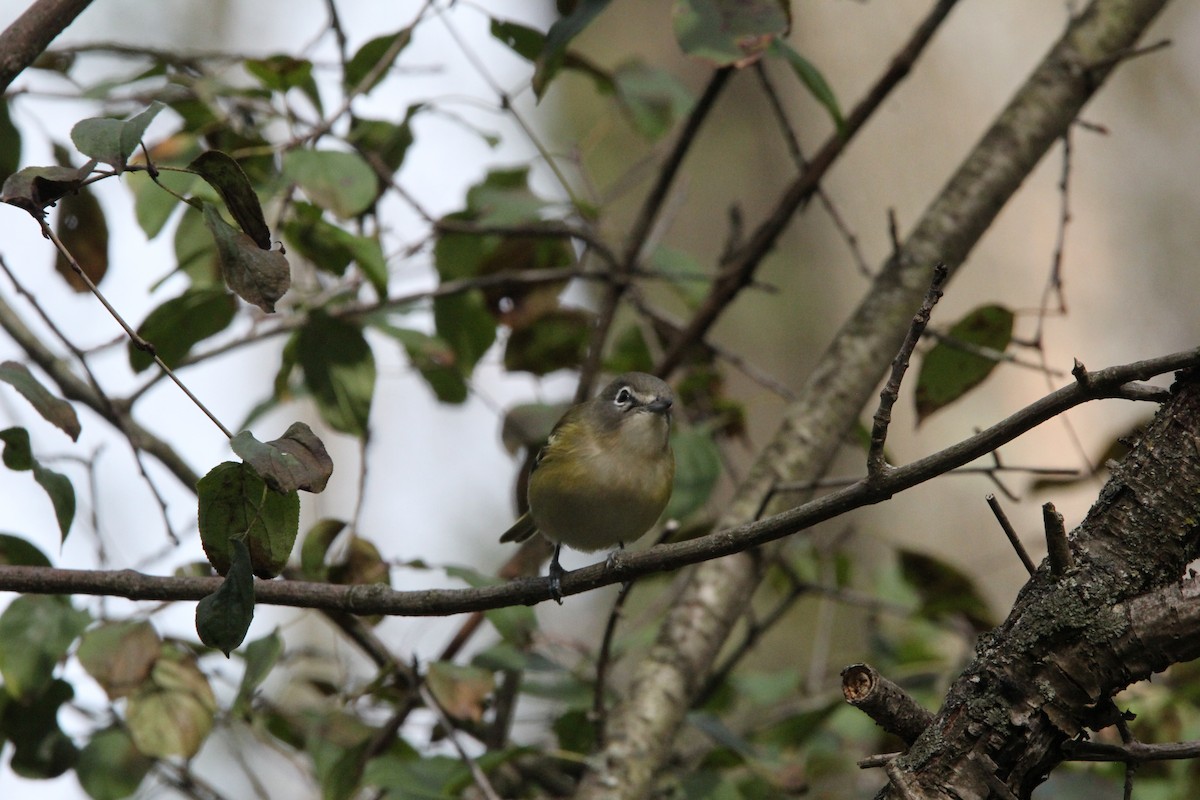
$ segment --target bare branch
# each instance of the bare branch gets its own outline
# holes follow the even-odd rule
[[[880,394],[880,402],[874,417],[867,460],[868,477],[881,476],[888,468],[884,456],[887,432],[891,419],[891,411],[898,398],[901,383],[909,365],[910,358],[928,323],[934,306],[942,296],[944,286],[949,274],[948,268],[943,262],[934,266],[934,275],[920,308],[912,319],[907,336],[893,360],[890,376]]]
[[[0,34],[0,95],[6,90],[16,76],[29,66],[68,25],[85,9],[91,4],[91,0],[38,0]]]
[[[880,478],[859,482],[768,518],[687,541],[656,546],[644,552],[625,554],[611,564],[601,563],[566,573],[561,580],[562,595],[576,594],[653,573],[743,552],[801,531],[853,509],[881,501],[986,454],[1066,410],[1089,400],[1113,397],[1124,383],[1179,369],[1200,366],[1199,349],[1089,373],[1087,381],[1072,383],[958,444],[903,466],[892,468]],[[397,591],[380,584],[350,586],[296,581],[267,581],[256,584],[256,598],[261,603],[342,611],[355,614],[386,614],[408,616],[440,616],[544,601],[552,597],[547,578],[522,578],[500,585],[461,590]],[[222,579],[194,577],[155,577],[128,570],[116,572],[0,566],[0,591],[51,594],[91,594],[119,596],[137,600],[197,600],[216,590]]]
[[[1034,574],[1037,568],[1021,541],[1003,509],[994,495],[988,494],[986,500],[1007,538],[1030,575]]]

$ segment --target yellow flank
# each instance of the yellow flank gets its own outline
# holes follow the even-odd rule
[[[674,458],[669,444],[670,412],[673,396],[669,386],[659,379],[639,373],[629,373],[615,380],[595,398],[571,408],[559,421],[535,463],[528,485],[529,510],[502,536],[501,541],[523,541],[537,531],[556,544],[590,553],[635,541],[655,524],[670,498],[674,475]]]

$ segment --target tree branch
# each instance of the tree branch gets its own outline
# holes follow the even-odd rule
[[[718,528],[735,528],[758,516],[780,480],[811,481],[822,475],[898,349],[928,283],[930,265],[943,260],[955,271],[1010,197],[1101,84],[1109,68],[1087,69],[1132,45],[1166,0],[1098,0],[1072,23],[926,211],[914,231],[877,275],[871,290],[835,338],[784,415],[782,424],[719,521]],[[627,699],[611,713],[608,745],[599,753],[577,796],[586,800],[642,798],[650,792],[655,775],[669,757],[674,734],[735,623],[750,601],[770,551],[710,562],[692,572],[662,626],[655,644],[637,666]],[[677,362],[684,337],[659,365],[667,370]],[[708,328],[701,319],[694,327],[697,336]]]
[[[1200,578],[1179,579],[1200,551],[1200,460],[1196,456],[1200,432],[1200,375],[1193,370],[1181,377],[1170,402],[1161,409],[1141,440],[1101,490],[1098,501],[1069,539],[1077,567],[1060,576],[1043,567],[1023,588],[1006,622],[980,640],[976,658],[951,687],[941,711],[909,751],[894,762],[921,798],[985,797],[996,779],[1017,796],[1026,798],[1071,751],[1063,747],[1094,722],[1096,712],[1114,693],[1172,664],[1200,657]],[[981,763],[995,764],[986,775],[969,765]],[[888,787],[880,798],[901,796]]]
[[[771,251],[798,209],[820,190],[820,182],[856,134],[909,72],[958,0],[939,0],[865,97],[845,118],[843,126],[827,140],[784,194],[770,215],[758,227],[743,246],[723,262],[709,294],[702,302],[686,328],[672,344],[656,367],[656,374],[667,375],[679,366],[691,344],[703,338],[723,311],[742,289],[750,283],[758,266]]]
[[[7,90],[12,81],[37,58],[60,33],[85,9],[90,5],[91,0],[38,0],[0,34],[0,94]]]
[[[743,552],[796,533],[857,508],[879,502],[980,457],[1072,407],[1091,400],[1118,396],[1126,383],[1185,368],[1200,368],[1200,347],[1190,351],[1087,373],[1087,379],[1073,382],[973,436],[935,454],[887,471],[882,477],[868,477],[842,489],[761,520],[726,529],[696,539],[653,547],[645,552],[625,554],[611,565],[603,562],[564,574],[561,581],[562,595],[576,594],[643,576]],[[257,581],[256,602],[359,614],[384,614],[404,616],[441,616],[551,600],[548,579],[529,577],[494,586],[459,590],[395,591],[381,584],[343,585],[297,581]],[[222,579],[198,577],[156,577],[132,571],[92,571],[23,566],[0,566],[0,591],[46,594],[84,594],[117,596],[138,600],[175,601],[197,600],[216,590]]]

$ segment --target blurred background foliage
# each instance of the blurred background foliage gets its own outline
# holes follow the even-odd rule
[[[510,522],[518,462],[536,450],[582,376],[653,369],[721,278],[722,256],[738,249],[818,143],[843,132],[845,110],[882,69],[930,4],[582,0],[532,6],[427,2],[372,15],[331,1],[284,21],[233,2],[154,12],[169,22],[161,39],[105,38],[143,13],[136,2],[84,17],[90,37],[49,50],[0,105],[0,179],[5,181],[4,303],[65,359],[91,367],[104,387],[203,472],[198,527],[193,485],[147,458],[113,462],[100,414],[85,413],[83,444],[66,456],[53,428],[80,437],[52,386],[14,349],[1,371],[6,476],[35,510],[0,521],[0,563],[142,569],[233,576],[200,614],[200,644],[188,608],[43,596],[13,598],[0,617],[0,721],[7,796],[29,796],[44,779],[64,796],[478,797],[481,771],[504,797],[567,796],[595,746],[605,714],[673,596],[671,575],[642,579],[624,603],[610,652],[600,653],[611,593],[556,608],[491,610],[477,635],[453,621],[356,620],[253,609],[250,572],[344,583],[474,587],[535,569],[539,553],[504,566],[495,538]],[[837,674],[847,662],[868,661],[931,709],[1024,580],[1021,566],[983,510],[982,493],[999,492],[1031,533],[1047,496],[1077,522],[1142,413],[1104,405],[1011,446],[990,470],[921,487],[886,505],[828,523],[785,548],[691,713],[660,796],[693,798],[868,797],[881,781],[855,761],[902,747],[841,699]],[[1191,345],[1197,334],[1192,270],[1195,155],[1177,97],[1195,97],[1194,51],[1183,45],[1121,70],[1065,153],[1047,159],[971,258],[979,265],[954,283],[909,379],[889,455],[896,464],[938,449],[1062,383],[1073,354],[1096,366]],[[670,378],[682,401],[674,444],[679,471],[664,536],[705,534],[816,356],[903,231],[1067,20],[1059,4],[1022,3],[1020,10],[963,2],[907,80],[860,135],[707,337],[690,345]],[[219,490],[272,499],[278,485],[235,443],[253,470],[229,463],[223,439],[170,391],[148,353],[120,337],[60,252],[53,285],[35,271],[48,250],[30,219],[56,199],[49,222],[88,277],[232,430],[253,429],[277,459],[279,430],[306,417],[336,466],[329,493],[230,509]],[[1197,739],[1199,722],[1188,664],[1128,693],[1144,740]],[[644,204],[717,69],[733,73],[654,213]],[[1120,790],[1117,768],[1062,769],[1041,792],[1064,799]],[[1141,768],[1138,797],[1186,797],[1197,776],[1191,761]],[[231,546],[227,526],[238,513],[261,521],[248,549]],[[1064,301],[1042,290],[1066,230]],[[1183,41],[1200,16],[1182,5],[1157,24]],[[849,440],[830,480],[862,472],[863,443]],[[1172,325],[1129,325],[1150,313]],[[47,107],[70,98],[71,119]]]

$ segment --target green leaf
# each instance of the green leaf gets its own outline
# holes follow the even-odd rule
[[[825,108],[839,131],[844,129],[844,120],[836,96],[820,71],[807,59],[794,50],[783,38],[773,40],[768,50],[771,56],[784,58],[789,64],[802,83],[817,102]]]
[[[283,224],[283,233],[289,249],[297,252],[319,269],[333,275],[341,276],[354,257],[347,240],[352,234],[325,220],[321,209],[309,203],[298,201],[293,206],[293,214]]]
[[[77,441],[81,431],[81,426],[74,408],[70,403],[55,396],[41,384],[24,365],[13,361],[0,362],[0,379],[14,387],[34,408],[43,418]]]
[[[707,298],[712,282],[701,265],[689,252],[661,244],[651,254],[648,260],[649,267],[669,282],[669,286],[691,310],[695,310]]]
[[[51,567],[51,563],[47,556],[38,548],[26,539],[10,534],[0,533],[0,565]]]
[[[546,39],[546,35],[537,30],[515,22],[493,18],[490,23],[490,35],[511,49],[520,56],[534,63],[542,53]]]
[[[301,489],[314,493],[323,491],[333,470],[333,463],[321,441],[305,423],[298,422],[291,425],[280,438],[264,443],[257,441],[249,431],[240,432],[231,442],[232,450],[254,469],[274,491],[285,493]]]
[[[402,164],[409,148],[415,140],[410,122],[413,116],[425,107],[421,104],[415,104],[407,110],[404,121],[399,124],[384,120],[378,120],[356,117],[352,122],[346,140],[366,157],[375,159],[394,173]]]
[[[396,327],[382,320],[371,319],[367,322],[374,328],[398,340],[404,348],[412,366],[420,372],[440,402],[458,404],[466,401],[468,393],[466,381],[456,367],[456,356],[449,344],[442,339],[419,331]]]
[[[497,324],[487,309],[483,295],[477,289],[466,292],[434,298],[433,306],[434,320],[439,337],[449,344],[456,357],[455,364],[460,374],[465,378],[469,377],[475,365],[495,341]]]
[[[28,432],[23,428],[14,427],[0,431],[0,440],[6,444],[2,455],[2,461],[7,468],[16,471],[26,471],[31,470],[34,463]]]
[[[193,656],[173,647],[166,647],[153,668],[150,679],[127,701],[125,718],[131,738],[139,751],[148,756],[162,759],[177,756],[189,759],[197,753],[212,729],[217,706],[212,689]]]
[[[162,642],[151,624],[144,621],[124,621],[103,624],[86,632],[82,638],[77,653],[80,663],[90,676],[97,681],[111,699],[128,696],[138,689],[149,678],[151,671],[161,652]]]
[[[915,397],[918,424],[931,414],[955,401],[985,380],[999,362],[994,359],[968,352],[955,344],[961,343],[990,349],[1003,353],[1011,340],[1014,316],[1007,308],[997,305],[989,305],[975,309],[953,326],[947,335],[925,355],[918,376]]]
[[[209,229],[217,248],[223,278],[227,286],[241,298],[269,313],[274,313],[274,304],[290,287],[290,268],[285,257],[281,251],[261,249],[249,236],[238,231],[224,221],[215,205],[205,203],[203,209],[205,223]]]
[[[567,752],[585,755],[593,752],[596,745],[596,725],[589,711],[582,709],[569,709],[554,720],[552,727],[561,749]]]
[[[76,124],[71,130],[71,139],[79,151],[90,158],[110,165],[118,172],[123,171],[129,157],[138,146],[146,129],[155,116],[164,108],[162,103],[154,102],[148,108],[125,121],[102,118],[85,119]]]
[[[336,538],[345,528],[347,523],[341,520],[325,518],[314,524],[305,535],[301,548],[301,571],[305,578],[312,581],[327,581],[329,569],[326,562],[328,550]]]
[[[296,493],[281,494],[270,490],[262,479],[247,465],[235,462],[224,462],[211,470],[197,484],[199,498],[198,519],[202,544],[209,561],[221,575],[229,571],[234,559],[233,540],[242,540],[249,548],[254,574],[264,578],[271,578],[278,574],[286,564],[298,532],[299,498]]]
[[[616,335],[604,364],[605,370],[613,374],[619,374],[632,371],[648,372],[653,369],[653,359],[640,326],[636,324],[630,324]]]
[[[296,355],[304,374],[305,384],[313,396],[324,421],[336,430],[360,437],[366,437],[376,375],[374,356],[360,327],[318,311],[312,313],[298,334]]]
[[[504,416],[501,433],[502,442],[510,454],[514,454],[523,449],[534,452],[540,449],[546,442],[555,425],[570,406],[564,403],[547,404],[535,403],[514,406]]]
[[[247,72],[259,79],[265,88],[282,93],[294,88],[300,90],[312,103],[318,114],[323,116],[323,108],[317,85],[313,77],[313,63],[305,59],[297,59],[291,56],[280,54],[261,59],[247,59],[244,63]]]
[[[10,469],[17,471],[25,471],[32,470],[34,479],[43,489],[51,500],[60,529],[62,540],[65,541],[73,521],[76,505],[75,497],[72,485],[66,477],[41,465],[33,457],[28,431],[23,428],[14,427],[0,431],[0,441],[4,442],[3,463]]]
[[[504,608],[485,610],[485,616],[505,641],[517,648],[528,648],[538,627],[536,615],[530,606],[511,606]],[[445,569],[447,575],[462,580],[470,586],[476,588],[503,583],[502,579],[480,573],[470,568],[450,566]]]
[[[774,40],[786,35],[791,25],[790,4],[785,0],[740,0],[734,3],[723,0],[675,0],[673,11],[673,26],[676,39],[685,54],[705,59],[718,66],[746,66],[757,60]]]
[[[242,653],[245,663],[245,667],[236,697],[231,708],[231,713],[235,716],[244,716],[249,712],[251,699],[255,691],[271,672],[283,652],[283,641],[277,629],[271,633],[246,645]]]
[[[117,725],[97,732],[84,747],[80,753],[75,769],[80,784],[91,800],[121,800],[135,793],[154,764],[153,760],[138,752],[128,732]]]
[[[73,255],[77,264],[93,285],[99,285],[106,275],[109,263],[108,245],[109,235],[104,209],[89,188],[84,186],[76,192],[66,195],[59,201],[55,229],[66,250]],[[90,291],[90,286],[74,271],[65,255],[56,250],[55,268],[73,290],[80,294]]]
[[[28,779],[47,779],[61,775],[77,763],[78,751],[72,741],[59,727],[57,717],[59,707],[75,696],[71,685],[60,679],[48,680],[44,691],[20,701],[10,700],[2,706],[3,710],[0,714],[0,741],[9,740],[15,747],[8,765],[15,774]]]
[[[571,13],[558,19],[548,31],[542,51],[537,61],[532,83],[536,96],[540,100],[543,96],[550,82],[562,66],[566,57],[568,45],[593,21],[596,16],[608,6],[611,0],[579,0]]]
[[[409,43],[412,33],[411,28],[405,28],[399,32],[374,38],[363,44],[346,65],[343,84],[347,90],[356,90],[360,84],[388,53],[399,40],[403,40],[390,58],[388,64],[370,84],[362,89],[363,94],[369,92],[386,76],[392,64]]]
[[[403,758],[389,753],[370,760],[363,774],[363,784],[386,790],[388,800],[451,800],[460,795],[452,791],[454,787],[470,777],[467,769],[459,759],[445,756],[436,756],[425,758]]]
[[[214,593],[202,598],[197,604],[195,616],[197,633],[204,644],[221,650],[228,658],[231,652],[242,643],[254,618],[255,592],[250,553],[244,542],[239,539],[231,539],[232,562],[223,582]]]
[[[617,99],[637,132],[651,141],[657,140],[670,131],[677,121],[689,113],[694,103],[692,96],[685,86],[667,71],[655,68],[639,61],[631,61],[617,68],[611,75]]]
[[[386,261],[378,238],[353,234],[323,219],[321,209],[303,202],[295,204],[295,215],[284,224],[283,232],[290,248],[298,252],[320,270],[341,276],[351,261],[355,262],[381,299],[387,296],[388,271]]]
[[[35,463],[33,467],[33,473],[35,480],[43,489],[51,500],[60,530],[62,542],[67,538],[72,524],[76,509],[76,499],[72,484],[66,476]]]
[[[74,608],[67,597],[51,595],[24,595],[16,598],[0,616],[0,675],[4,680],[4,686],[11,697],[29,699],[41,694],[50,686],[55,666],[66,654],[69,647],[92,620],[87,612]]]
[[[214,239],[207,226],[204,214],[190,206],[186,206],[176,229],[173,242],[178,271],[190,277],[193,288],[208,287],[225,287],[221,272],[220,258]]]
[[[271,236],[256,193],[247,176],[237,161],[221,151],[210,150],[201,154],[188,165],[219,193],[231,215],[245,234],[249,236],[261,250],[271,250]]]
[[[156,352],[168,367],[174,368],[186,357],[195,344],[224,330],[234,319],[237,308],[236,298],[222,287],[189,289],[179,296],[165,301],[151,312],[136,330],[142,338],[154,345]],[[130,365],[135,372],[142,372],[155,363],[151,355],[130,343],[127,347]]]
[[[10,102],[0,103],[0,186],[4,183],[10,175],[16,172],[20,163],[21,145],[21,138],[18,130],[12,122],[9,111]]]
[[[331,211],[344,220],[359,216],[373,204],[378,194],[378,183],[374,172],[358,153],[327,150],[294,150],[285,154],[283,162],[283,179],[296,183],[313,203]]]
[[[540,376],[557,370],[577,367],[583,361],[586,354],[593,318],[591,313],[580,309],[558,308],[542,315],[530,324],[513,330],[506,343],[504,358],[505,368],[511,372],[527,371]]]
[[[471,219],[499,225],[538,220],[547,202],[533,192],[528,183],[529,170],[525,167],[491,170],[484,179],[467,190],[467,209],[471,214]]]
[[[921,598],[920,615],[930,619],[939,619],[960,614],[968,620],[977,631],[990,630],[995,624],[990,608],[973,579],[961,570],[945,561],[930,555],[907,550],[899,550],[901,574]]]
[[[721,469],[720,455],[711,433],[701,428],[676,430],[671,437],[676,464],[674,488],[664,514],[664,518],[684,519],[687,515],[700,508],[707,502],[720,475]]]
[[[173,171],[160,171],[157,182],[150,180],[148,176],[138,174],[128,179],[127,184],[134,195],[134,205],[137,222],[149,239],[157,238],[181,202],[176,197],[158,185],[160,183],[184,197],[193,193],[195,185],[202,182],[197,176]]]

